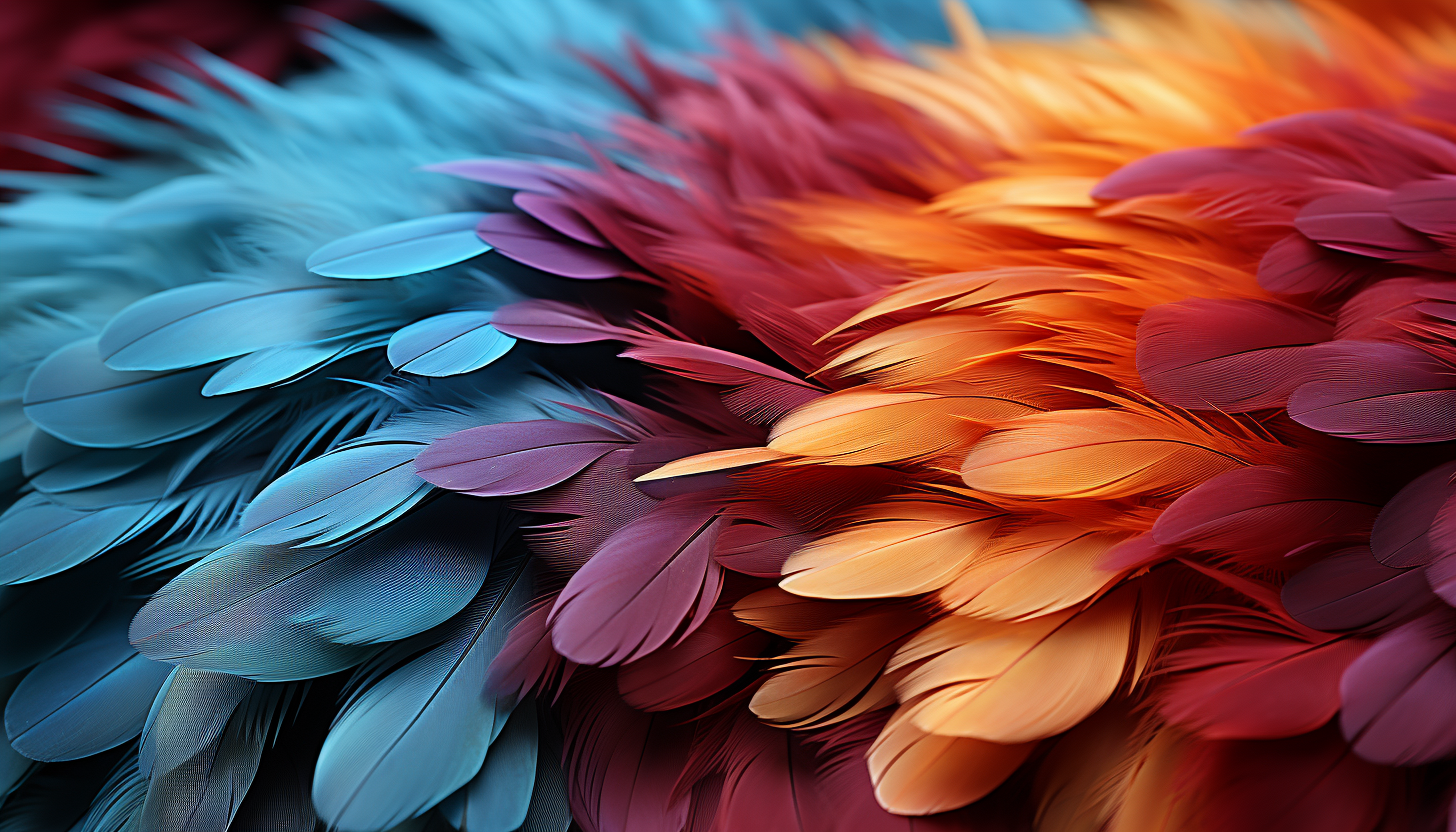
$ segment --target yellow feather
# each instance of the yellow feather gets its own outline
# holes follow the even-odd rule
[[[645,475],[638,477],[635,481],[641,482],[685,476],[751,466],[789,459],[791,455],[767,448],[744,448],[710,452],[680,459],[662,466]]]
[[[810,637],[779,658],[786,660],[756,691],[749,705],[755,716],[787,728],[805,728],[833,724],[894,703],[894,674],[882,675],[885,665],[902,640],[924,621],[922,614],[903,608],[890,609],[845,620]]]
[[[1003,782],[1030,755],[1034,743],[1007,745],[972,739],[927,734],[913,725],[902,710],[886,726],[869,751],[868,762],[877,801],[890,812],[905,815],[925,815],[959,808],[980,799]]]
[[[964,480],[973,490],[1010,496],[1045,498],[1116,498],[1142,494],[1166,496],[1188,489],[1222,472],[1246,464],[1247,449],[1235,439],[1208,430],[1196,423],[1146,408],[1068,410],[1030,415],[1007,423],[975,444],[961,469]]]
[[[1133,625],[1138,593],[1131,585],[1107,595],[1084,611],[1059,613],[1022,622],[984,622],[957,616],[941,624],[942,631],[921,642],[924,631],[905,646],[891,663],[891,669],[927,655],[896,688],[901,700],[918,700],[908,711],[917,728],[932,733],[1008,743],[1032,741],[1065,731],[1101,707],[1116,690],[1133,646]],[[946,649],[936,650],[948,641],[955,642]]]
[[[994,619],[1018,619],[1055,612],[1087,600],[1119,578],[1121,573],[1100,568],[1099,563],[1107,552],[1132,535],[1092,532],[1069,523],[1051,523],[1021,529],[990,543],[938,596],[948,610],[964,615]]]
[[[784,565],[785,578],[780,582],[781,588],[799,595],[838,599],[906,596],[929,592],[944,586],[960,573],[997,529],[1001,513],[964,504],[925,499],[892,501],[872,508],[845,529],[813,543],[792,555]]]
[[[1006,419],[1037,411],[1036,407],[1013,400],[991,396],[951,396],[930,392],[894,392],[868,387],[824,395],[789,414],[773,426],[768,445],[771,450],[807,457],[820,457],[820,462],[837,465],[868,465],[933,456],[957,445],[966,446],[984,431],[979,422]]]

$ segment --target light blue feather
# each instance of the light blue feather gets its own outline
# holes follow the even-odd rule
[[[206,368],[160,372],[124,372],[110,369],[101,362],[94,339],[87,339],[55,352],[36,369],[26,389],[24,401],[25,414],[42,429],[63,440],[79,446],[110,448],[150,446],[190,436],[215,424],[245,405],[252,394],[205,398],[199,392],[211,371]]]
[[[30,670],[5,706],[5,729],[13,747],[31,759],[46,761],[71,760],[100,753],[137,737],[159,689],[173,668],[144,658],[126,641],[127,616],[112,614],[97,622],[77,643]]]
[[[114,592],[96,563],[70,570],[40,581],[0,587],[0,676],[6,676],[25,669],[54,654],[73,640],[96,618]]]
[[[516,705],[505,726],[490,747],[480,771],[462,788],[441,804],[441,812],[455,828],[472,832],[513,832],[525,822],[531,802],[538,769],[539,733],[535,704],[529,700]]]
[[[342,830],[382,830],[428,810],[471,779],[480,769],[493,736],[499,731],[512,703],[494,696],[484,687],[486,669],[503,644],[510,626],[532,597],[529,560],[520,556],[499,562],[477,599],[456,619],[446,641],[388,674],[358,695],[342,713],[323,744],[315,774],[313,795],[321,820]]]
[[[121,506],[93,511],[81,511],[55,505],[41,495],[31,494],[21,499],[0,517],[0,584],[10,584],[36,580],[56,574],[91,559],[132,538],[144,527],[144,522],[154,510],[149,504]]]
[[[506,354],[516,344],[515,339],[490,327],[491,313],[479,311],[461,311],[438,315],[399,330],[388,342],[387,357],[396,370],[422,376],[443,377],[467,373],[483,368]]]
[[[182,573],[148,601],[133,621],[129,637],[146,656],[199,669],[233,673],[258,680],[277,681],[312,678],[356,665],[372,652],[370,644],[405,638],[441,623],[467,604],[484,581],[492,556],[489,537],[465,526],[444,499],[376,535],[334,547],[291,547],[286,544],[260,544],[245,538],[222,549]]]
[[[270,285],[239,281],[208,281],[154,294],[121,311],[103,330],[98,341],[98,351],[108,367],[118,370],[168,370],[200,366],[283,343],[312,340],[330,308],[344,301],[335,287],[320,285]]]
[[[475,233],[475,226],[487,215],[479,212],[459,212],[397,222],[355,233],[322,246],[308,257],[305,266],[313,273],[335,278],[368,279],[392,278],[440,269],[480,255],[492,248]]]

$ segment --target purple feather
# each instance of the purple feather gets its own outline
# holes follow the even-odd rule
[[[576,210],[558,199],[539,193],[521,191],[514,195],[513,202],[520,209],[556,231],[579,242],[601,248],[610,248],[610,243]]]
[[[1390,765],[1409,765],[1430,762],[1450,755],[1456,748],[1456,709],[1450,706],[1456,695],[1456,613],[1443,607],[1381,636],[1364,654],[1350,665],[1340,683],[1342,706],[1339,724],[1358,755],[1370,761]]]
[[[581,279],[600,279],[619,276],[631,265],[618,253],[585,245],[560,235],[544,224],[523,214],[499,213],[487,215],[475,228],[478,236],[502,254],[520,263],[560,276]]]
[[[1399,344],[1349,341],[1322,345],[1314,380],[1303,385],[1291,395],[1288,407],[1291,417],[1303,425],[1335,436],[1365,441],[1399,443],[1448,441],[1456,438],[1456,421],[1449,418],[1456,406],[1456,368],[1415,347]]]
[[[1409,483],[1381,510],[1372,530],[1371,544],[1374,555],[1382,563],[1395,568],[1403,568],[1429,564],[1437,555],[1432,546],[1429,536],[1433,522],[1442,506],[1456,493],[1451,481],[1456,472],[1456,461],[1434,468]]]
[[[648,515],[617,530],[568,582],[551,613],[553,645],[561,655],[583,664],[612,665],[639,659],[676,638],[683,638],[699,627],[715,603],[722,583],[722,571],[711,555],[722,522],[717,504],[691,495],[667,500]]]
[[[1376,561],[1367,546],[1357,546],[1335,553],[1301,571],[1287,582],[1282,591],[1282,600],[1287,611],[1300,623],[1315,629],[1330,631],[1389,626],[1404,620],[1435,601],[1420,569],[1394,569]]]
[[[1378,262],[1324,248],[1298,233],[1291,233],[1268,249],[1258,267],[1258,281],[1261,287],[1276,294],[1295,295],[1305,294],[1324,295],[1341,292],[1370,276]]]
[[[508,496],[536,492],[562,482],[628,441],[616,433],[593,425],[547,420],[535,420],[482,426],[454,433],[435,441],[416,459],[415,470],[425,480],[440,487],[483,497]]]
[[[1358,255],[1408,262],[1422,261],[1438,250],[1430,240],[1396,221],[1390,214],[1389,203],[1390,191],[1375,189],[1359,189],[1333,194],[1314,200],[1300,211],[1295,221],[1296,228],[1307,237],[1325,247]]]
[[[479,158],[459,160],[423,166],[420,170],[445,174],[459,178],[507,188],[525,190],[543,193],[555,193],[561,191],[559,184],[568,181],[564,170],[554,166],[504,158]]]
[[[1389,202],[1390,211],[1396,220],[1420,232],[1440,238],[1446,243],[1456,239],[1456,177],[1443,177],[1408,183],[1395,190]]]
[[[610,323],[596,312],[558,301],[542,300],[526,300],[500,308],[493,314],[492,325],[498,330],[519,339],[545,344],[575,344],[609,340],[622,340],[633,342],[640,340],[637,333]]]

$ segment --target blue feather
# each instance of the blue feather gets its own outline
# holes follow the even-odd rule
[[[38,767],[34,761],[18,753],[7,743],[0,743],[0,804]],[[21,679],[16,675],[0,680],[0,707],[6,704]]]
[[[30,670],[5,706],[5,728],[13,747],[31,759],[49,761],[76,759],[105,751],[138,736],[158,690],[173,668],[141,657],[126,639],[127,618],[112,614],[95,623],[79,642]]]
[[[212,375],[202,389],[202,396],[214,396],[288,383],[354,350],[355,346],[341,339],[310,343],[290,343],[262,349],[234,360]],[[376,343],[365,343],[365,348],[379,345]]]
[[[443,268],[483,254],[492,248],[475,234],[474,227],[486,214],[478,212],[460,212],[397,222],[356,233],[324,245],[307,257],[306,266],[313,273],[336,278],[367,279],[393,278]]]
[[[422,442],[372,442],[340,448],[291,470],[265,488],[246,508],[241,519],[241,529],[255,542],[303,541],[311,545],[325,545],[347,540],[392,521],[420,501],[432,488],[413,471],[413,461],[427,445]]]
[[[490,327],[491,313],[479,311],[462,311],[438,315],[399,330],[389,341],[387,351],[388,360],[396,370],[422,376],[443,377],[471,372],[484,367],[506,354],[516,343],[515,339]]]
[[[21,499],[0,517],[0,584],[10,584],[34,580],[56,574],[91,559],[128,540],[145,528],[145,521],[154,509],[149,505],[120,506],[93,511],[80,511],[56,505],[40,495],[32,494]]]
[[[559,754],[538,754],[537,765],[531,798],[526,817],[518,832],[566,832],[571,827],[572,819],[565,775],[558,759]]]
[[[138,449],[90,449],[68,444],[45,433],[37,432],[27,444],[22,460],[23,469],[35,489],[51,494],[59,494],[93,487],[131,474],[156,459],[164,451],[158,448]]]
[[[240,208],[238,196],[225,177],[213,174],[196,174],[176,178],[137,194],[111,209],[103,221],[104,226],[116,229],[139,229],[151,226],[210,222],[222,220],[236,214]]]
[[[529,700],[516,706],[504,728],[489,748],[484,764],[473,779],[440,805],[447,820],[458,829],[474,832],[513,832],[525,822],[532,797],[538,769],[539,735],[535,705]]]
[[[211,370],[207,368],[164,372],[123,372],[108,368],[100,361],[95,339],[85,339],[53,353],[34,372],[24,394],[25,414],[41,429],[73,445],[104,448],[147,447],[192,435],[216,424],[247,403],[252,394],[205,398],[199,392]]]
[[[272,286],[236,280],[198,283],[154,294],[126,308],[110,321],[99,337],[98,349],[107,366],[115,370],[168,370],[200,366],[284,343],[314,340],[329,310],[343,300],[334,287],[307,284]]]
[[[147,777],[179,767],[218,739],[237,708],[256,686],[253,681],[228,675],[179,667],[173,670],[160,689],[146,718],[139,743],[139,769]]]
[[[471,779],[480,770],[489,746],[512,704],[483,690],[487,666],[501,648],[510,626],[532,597],[529,559],[519,556],[501,561],[474,602],[454,621],[445,642],[406,663],[363,691],[346,707],[331,730],[320,753],[313,788],[314,803],[323,822],[347,830],[384,829],[425,812]],[[413,651],[407,644],[395,652],[401,660]]]
[[[260,544],[245,538],[222,549],[182,573],[149,600],[132,622],[130,638],[146,656],[198,669],[220,671],[271,682],[310,678],[354,666],[374,651],[368,645],[405,638],[439,624],[466,606],[484,581],[493,553],[481,545],[478,527],[467,528],[448,497],[364,540],[333,547],[294,548],[284,544]]]

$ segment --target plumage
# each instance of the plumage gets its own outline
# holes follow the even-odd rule
[[[1451,616],[1445,609],[1433,611],[1384,634],[1350,666],[1340,681],[1341,704],[1340,727],[1360,757],[1379,763],[1405,765],[1429,761],[1449,755],[1456,746],[1456,727],[1436,703],[1444,699],[1456,678],[1456,658]]]
[[[313,786],[314,803],[324,823],[348,830],[387,828],[430,809],[476,775],[505,726],[513,702],[510,697],[481,695],[486,669],[503,643],[510,622],[529,598],[532,578],[530,561],[518,555],[499,559],[479,594],[441,634],[444,641],[415,658],[409,658],[420,645],[405,643],[376,660],[379,664],[402,663],[396,669],[359,691],[340,713],[320,751]]]
[[[480,255],[490,250],[490,246],[471,232],[485,215],[479,212],[459,212],[402,221],[358,232],[326,244],[308,256],[305,265],[309,271],[327,277],[355,279],[377,279],[398,277],[439,269]]]
[[[450,376],[479,369],[504,355],[516,342],[490,326],[491,313],[463,311],[436,316],[401,329],[392,336],[387,346],[387,356],[396,370],[431,377]]]
[[[469,429],[436,441],[416,459],[415,470],[419,475],[435,485],[479,496],[501,496],[530,493],[558,484],[581,471],[616,448],[626,444],[626,439],[613,431],[595,425],[541,420],[533,423],[490,425]]]

